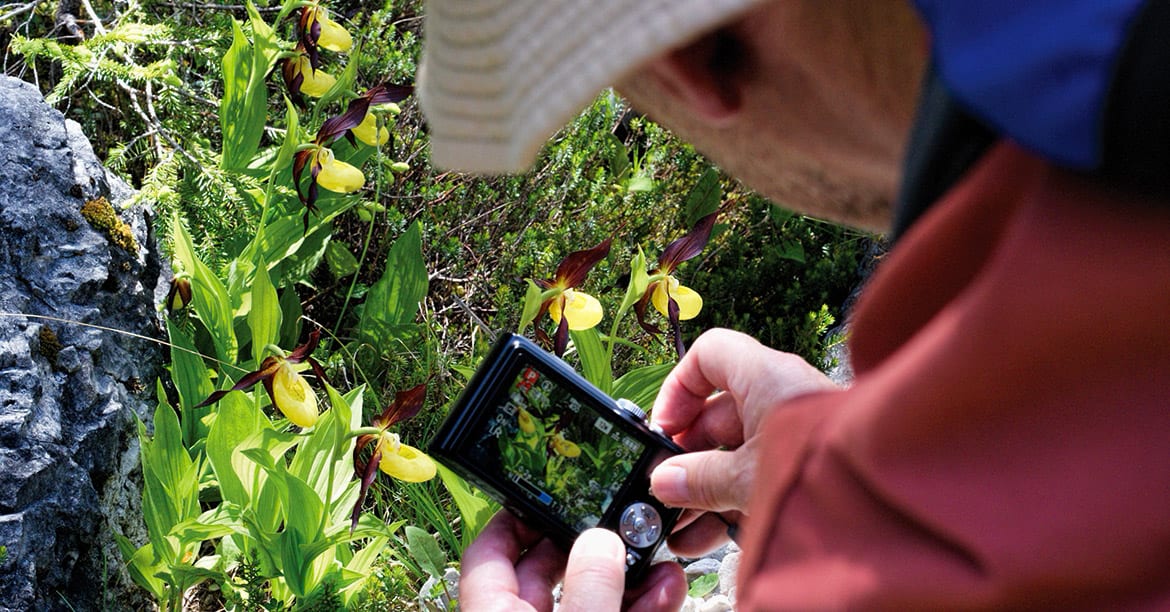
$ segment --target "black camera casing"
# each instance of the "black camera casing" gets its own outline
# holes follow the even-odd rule
[[[595,525],[618,533],[626,547],[626,584],[637,583],[649,567],[655,551],[680,518],[683,510],[666,507],[649,493],[649,474],[663,459],[684,451],[667,437],[649,427],[640,409],[625,400],[614,400],[576,373],[568,364],[521,336],[509,335],[500,339],[479,367],[427,448],[431,456],[502,504],[505,508],[567,550],[580,532]]]

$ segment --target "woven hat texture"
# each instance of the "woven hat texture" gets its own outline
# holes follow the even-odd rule
[[[424,51],[419,77],[419,97],[431,131],[432,161],[437,167],[480,173],[522,172],[528,168],[547,139],[580,112],[597,94],[645,62],[727,22],[763,0],[427,0]]]

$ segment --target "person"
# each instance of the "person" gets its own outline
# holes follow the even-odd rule
[[[1170,599],[1170,330],[1163,318],[1170,309],[1170,79],[1166,75],[1170,3],[1151,0],[596,0],[428,0],[420,91],[436,165],[478,172],[507,172],[525,169],[548,137],[608,85],[760,193],[799,212],[888,233],[895,241],[852,313],[849,346],[857,379],[839,389],[812,366],[736,332],[715,329],[700,336],[663,385],[652,418],[689,452],[661,464],[652,475],[652,492],[665,503],[690,509],[689,523],[669,538],[672,550],[691,557],[727,540],[719,515],[741,523],[737,601],[743,610],[800,609],[1167,608]],[[638,589],[622,593],[622,542],[608,531],[586,531],[566,556],[506,513],[496,516],[463,556],[463,610],[550,609],[552,586],[563,576],[562,610],[678,609],[686,584],[677,564],[660,563]]]

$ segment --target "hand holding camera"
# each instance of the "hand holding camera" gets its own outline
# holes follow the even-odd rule
[[[649,494],[649,475],[655,466],[683,449],[647,425],[639,408],[629,403],[609,398],[574,372],[568,365],[515,334],[501,340],[477,372],[431,443],[430,454],[495,499],[515,515],[567,550],[580,533],[597,526],[616,532],[624,543],[627,584],[637,583],[652,562],[653,554],[680,517],[682,510],[665,506]]]

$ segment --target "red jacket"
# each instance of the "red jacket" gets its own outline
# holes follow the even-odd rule
[[[870,283],[853,315],[850,343],[857,379],[849,390],[802,397],[779,408],[766,424],[767,447],[745,534],[737,600],[743,610],[834,608],[938,609],[991,608],[1170,608],[1170,207],[1120,195],[1051,165],[1009,144],[998,144],[909,230]]]

